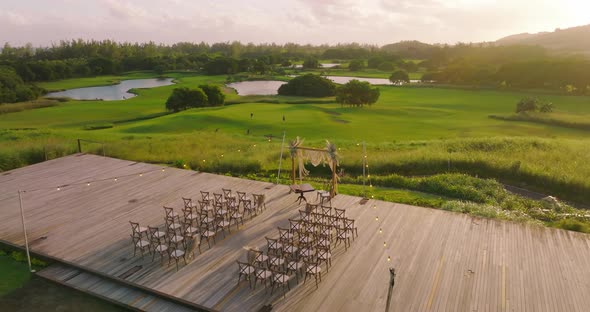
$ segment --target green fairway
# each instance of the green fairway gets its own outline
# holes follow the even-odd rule
[[[490,115],[512,115],[517,101],[526,96],[537,96],[555,104],[556,112],[547,115],[555,118],[582,121],[590,117],[590,97],[537,94],[526,92],[484,91],[452,89],[380,86],[381,98],[373,106],[361,108],[342,107],[331,98],[319,99],[277,96],[257,96],[241,97],[226,88],[228,102],[237,104],[222,107],[193,109],[168,115],[163,104],[175,87],[194,87],[204,83],[223,84],[227,76],[205,76],[179,72],[166,74],[176,79],[177,85],[138,90],[138,97],[120,101],[68,101],[57,106],[0,115],[0,168],[8,169],[43,159],[45,154],[54,157],[76,150],[75,138],[82,138],[106,143],[106,153],[111,156],[140,161],[174,164],[185,163],[196,169],[218,172],[248,172],[259,170],[277,170],[280,138],[285,130],[288,141],[298,136],[306,139],[306,144],[322,147],[326,138],[340,147],[343,168],[352,174],[360,174],[361,149],[358,143],[365,141],[375,175],[395,173],[414,175],[440,173],[448,170],[493,178],[539,191],[589,203],[590,182],[585,178],[590,174],[590,150],[587,130],[564,127],[558,124],[492,119]],[[146,72],[117,77],[102,77],[54,82],[52,86],[59,89],[83,84],[103,82],[124,78],[151,77]],[[84,148],[98,151],[100,145],[89,144]],[[275,139],[268,143],[266,135],[272,135]]]

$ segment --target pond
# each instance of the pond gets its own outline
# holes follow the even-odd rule
[[[243,96],[246,95],[276,95],[278,92],[278,88],[282,85],[287,83],[283,81],[243,81],[241,82],[237,82],[231,83],[226,85],[227,87],[235,89],[238,94]]]
[[[354,79],[361,81],[365,81],[368,82],[373,85],[393,85],[393,84],[389,79],[383,78],[369,78],[357,77],[335,76],[324,76],[327,78],[338,84],[344,84]],[[410,83],[418,83],[421,81],[419,80],[410,80]]]
[[[283,81],[244,81],[240,82],[236,82],[228,84],[225,86],[235,89],[238,94],[243,96],[246,95],[274,95],[278,94],[278,88],[282,85],[287,83]],[[368,82],[373,85],[392,85],[394,84],[387,79],[383,78],[367,78],[357,77],[335,76],[324,76],[338,84],[344,84],[354,79]],[[419,83],[421,80],[410,80],[410,83]],[[296,77],[296,75],[290,75],[290,77]]]
[[[170,85],[173,84],[172,78],[154,78],[152,79],[147,79],[125,80],[115,85],[94,87],[80,88],[48,93],[45,97],[67,97],[79,100],[91,100],[100,99],[109,101],[110,100],[122,100],[137,96],[134,94],[127,91],[136,88],[151,88]]]

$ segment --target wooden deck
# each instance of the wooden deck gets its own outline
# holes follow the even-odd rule
[[[298,216],[297,196],[285,186],[171,168],[161,171],[159,166],[91,155],[77,154],[0,174],[0,240],[19,245],[24,245],[17,189],[34,190],[22,194],[31,250],[127,283],[212,309],[232,311],[256,310],[269,303],[278,311],[384,311],[386,302],[390,265],[396,268],[397,275],[390,311],[587,311],[590,303],[590,235],[540,227],[478,218],[437,210],[371,200],[360,206],[358,197],[337,195],[332,206],[346,209],[349,216],[357,220],[359,236],[345,253],[342,246],[336,248],[330,272],[323,275],[318,290],[313,282],[294,286],[284,299],[279,291],[272,296],[259,286],[253,292],[245,281],[237,285],[237,261],[246,259],[245,246],[261,247],[267,244],[263,236],[278,236],[276,226],[287,227],[289,218]],[[178,208],[182,206],[181,196],[199,197],[199,190],[220,192],[222,187],[253,193],[264,193],[267,197],[267,210],[215,245],[176,270],[174,265],[161,267],[158,261],[152,263],[150,257],[132,257],[129,219],[144,225],[163,225],[163,204]],[[86,185],[87,181],[120,176],[118,180],[111,179]],[[129,275],[134,267],[141,267]]]

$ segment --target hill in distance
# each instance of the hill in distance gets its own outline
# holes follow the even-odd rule
[[[564,53],[582,53],[590,55],[590,25],[584,25],[586,26],[581,26],[564,29],[557,29],[553,32],[542,32],[534,34],[525,33],[508,36],[495,41],[497,45],[538,45],[555,52]]]

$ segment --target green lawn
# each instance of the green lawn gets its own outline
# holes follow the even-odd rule
[[[489,118],[489,115],[511,115],[517,101],[526,96],[536,96],[555,104],[557,117],[584,120],[590,117],[590,97],[537,94],[525,92],[485,91],[451,89],[380,86],[381,98],[373,106],[361,108],[342,107],[331,98],[317,99],[276,96],[241,97],[230,91],[226,99],[236,104],[215,108],[193,109],[178,113],[165,115],[164,103],[174,88],[179,86],[194,87],[204,83],[224,84],[227,76],[201,76],[190,73],[166,73],[177,80],[177,85],[138,90],[139,96],[124,101],[70,101],[52,107],[0,115],[0,169],[24,165],[42,157],[43,146],[50,155],[58,156],[74,150],[76,137],[107,142],[107,154],[115,157],[159,163],[189,163],[193,168],[221,172],[252,169],[273,170],[277,168],[280,140],[267,141],[266,135],[281,137],[285,130],[288,141],[297,136],[305,138],[308,145],[323,146],[325,139],[335,142],[340,149],[344,169],[354,174],[359,173],[361,153],[359,142],[366,141],[374,174],[432,174],[449,170],[494,178],[547,193],[590,202],[590,149],[588,131],[541,123],[506,121]],[[97,77],[78,81],[68,80],[51,83],[57,89],[92,83],[106,82],[123,77]],[[124,77],[148,78],[148,73],[135,73]],[[113,126],[102,130],[84,130],[98,125]],[[306,104],[287,104],[292,101],[310,102]],[[98,145],[89,145],[84,148],[96,149]],[[232,163],[244,165],[241,169]]]
[[[10,292],[15,289],[19,288],[26,284],[29,280],[31,276],[26,263],[21,263],[16,261],[7,255],[0,255],[0,297]]]

